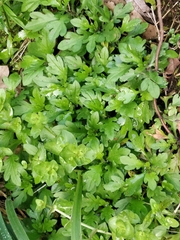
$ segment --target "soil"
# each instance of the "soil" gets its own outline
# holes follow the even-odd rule
[[[167,32],[170,28],[173,28],[175,31],[175,33],[180,33],[180,1],[178,0],[163,0],[162,3],[162,12],[164,27]]]

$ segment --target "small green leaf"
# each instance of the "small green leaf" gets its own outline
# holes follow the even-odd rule
[[[91,166],[88,171],[85,172],[83,176],[84,185],[86,189],[87,190],[91,192],[94,192],[97,186],[99,186],[100,182],[101,182],[101,178],[102,170],[101,165],[94,165],[96,166]]]
[[[21,80],[21,78],[19,74],[17,73],[13,73],[7,78],[8,77],[3,78],[4,82],[9,90],[15,90],[18,85],[20,84]]]
[[[114,17],[115,19],[118,18],[122,19],[129,13],[133,10],[133,7],[131,2],[130,2],[126,4],[125,3],[124,8],[122,3],[117,4],[114,9]]]
[[[0,111],[3,109],[6,97],[6,93],[4,89],[0,89]]]
[[[38,150],[38,148],[37,147],[33,145],[28,143],[29,144],[23,144],[23,147],[25,151],[29,154],[34,156],[37,152]]]
[[[61,57],[59,56],[55,57],[54,55],[50,54],[48,54],[47,57],[48,64],[47,71],[55,75],[57,75],[59,79],[64,81],[64,83],[67,79],[67,69],[64,65],[64,63]]]
[[[2,4],[3,9],[5,13],[6,13],[9,18],[11,18],[12,22],[13,21],[22,28],[24,29],[25,28],[24,24],[17,16],[11,9],[8,5],[4,4]]]
[[[125,165],[126,165],[125,168],[127,170],[139,169],[140,168],[144,166],[144,163],[141,161],[137,159],[135,155],[130,153],[129,156],[121,156],[120,158],[120,162]]]
[[[41,1],[33,0],[24,0],[21,8],[22,12],[27,12],[25,11],[32,12],[33,11],[40,5]]]
[[[153,98],[158,98],[160,94],[160,89],[158,85],[154,82],[151,80],[147,78],[141,83],[141,87],[142,91],[145,91],[147,89],[150,94]]]
[[[159,180],[159,178],[155,172],[150,172],[152,173],[146,173],[145,175],[144,182],[149,184],[148,185],[148,186],[152,191],[155,190],[156,186],[157,186],[157,182],[155,182]]]
[[[137,192],[141,190],[141,188],[143,181],[144,177],[144,173],[138,175],[137,174],[130,178],[126,180],[125,185],[125,187],[127,183],[127,188],[125,192],[125,196],[131,196],[135,193],[139,193]]]
[[[15,155],[12,155],[8,157],[4,163],[4,167],[3,165],[4,171],[4,177],[5,181],[8,181],[10,178],[11,180],[15,185],[20,186],[21,186],[21,180],[20,175],[21,177],[21,173],[23,170],[23,168],[21,164],[15,161],[19,158]]]

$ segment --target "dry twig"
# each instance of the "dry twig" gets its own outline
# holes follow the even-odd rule
[[[157,0],[157,7],[159,23],[159,34],[158,39],[159,41],[156,53],[155,60],[155,70],[158,71],[158,66],[159,56],[163,41],[164,34],[163,23],[161,9],[161,0]],[[172,134],[172,133],[167,126],[164,121],[162,116],[161,116],[160,112],[158,108],[156,99],[154,99],[154,108],[160,120],[162,125],[168,134]]]

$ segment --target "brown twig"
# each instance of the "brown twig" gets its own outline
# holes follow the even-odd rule
[[[156,53],[155,60],[155,70],[158,71],[158,66],[159,56],[163,41],[164,34],[163,23],[161,9],[161,0],[157,0],[157,8],[159,23],[159,34],[158,39],[159,41]],[[172,134],[172,133],[166,125],[160,112],[158,108],[156,99],[155,98],[153,102],[155,111],[160,120],[162,125],[168,134]]]

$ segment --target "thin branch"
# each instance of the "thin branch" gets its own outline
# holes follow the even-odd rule
[[[157,0],[157,8],[159,23],[159,34],[158,39],[159,41],[156,53],[155,60],[155,70],[158,71],[158,66],[159,56],[163,41],[164,34],[163,23],[161,9],[161,0]],[[155,98],[153,102],[155,111],[158,116],[160,120],[162,125],[168,134],[172,134],[172,133],[166,125],[163,119],[163,117],[162,117],[158,108],[156,99]]]
[[[167,12],[163,15],[162,19],[164,19],[167,15],[168,13],[172,11],[172,10],[179,2],[178,0]]]
[[[89,229],[97,232],[100,233],[111,236],[112,234],[110,232],[106,232],[102,230],[97,229],[86,224],[82,223],[81,224],[82,226]],[[61,211],[56,208],[52,211],[56,211],[57,212],[66,218],[70,220],[71,220],[71,216],[70,216],[65,213]]]

